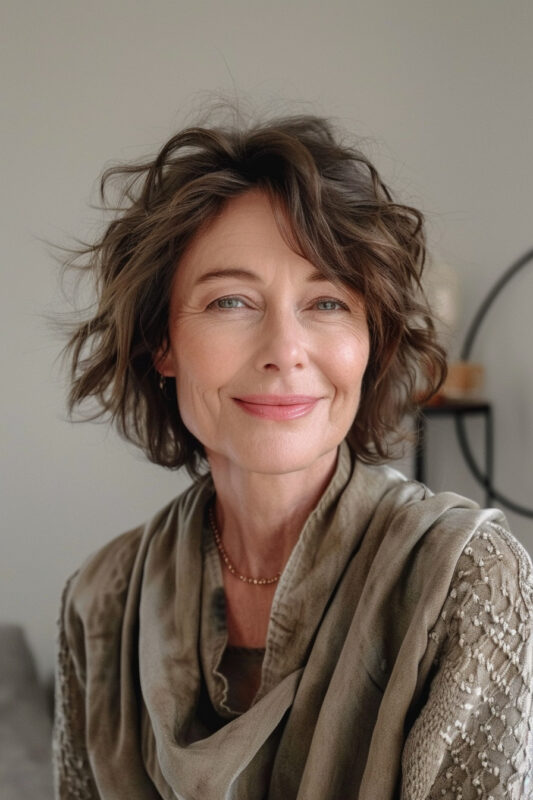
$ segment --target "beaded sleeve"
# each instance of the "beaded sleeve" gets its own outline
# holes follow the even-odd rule
[[[409,733],[402,756],[402,800],[531,800],[533,796],[533,583],[531,561],[522,546],[500,526],[490,523],[473,537],[459,559],[448,597],[430,636],[437,655],[434,674],[427,701]]]
[[[55,694],[55,712],[53,742],[54,779],[56,800],[98,800],[99,796],[94,784],[85,745],[85,719],[83,690],[75,669],[73,658],[67,639],[65,619],[66,596],[70,585],[69,580],[63,593],[60,616],[58,623]]]

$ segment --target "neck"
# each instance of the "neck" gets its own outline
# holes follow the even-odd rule
[[[332,451],[319,459],[306,469],[284,474],[264,474],[245,471],[214,454],[209,454],[210,467],[216,491],[216,516],[218,528],[226,550],[232,562],[242,574],[267,577],[282,571],[298,538],[305,521],[317,503],[330,480],[336,465],[337,451]]]

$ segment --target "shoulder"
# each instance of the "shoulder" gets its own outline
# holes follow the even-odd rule
[[[511,585],[515,586],[517,596],[532,615],[533,613],[533,567],[531,558],[523,546],[505,526],[493,521],[487,521],[476,533],[463,552],[460,566],[463,571],[463,578],[468,569],[473,569],[478,580],[481,579],[483,583],[490,582],[491,575],[501,580],[502,589],[506,593],[510,590]]]
[[[488,520],[481,525],[467,542],[457,562],[444,606],[432,637],[445,636],[448,649],[461,641],[461,631],[476,629],[485,633],[496,647],[509,639],[509,653],[520,642],[531,641],[533,617],[533,568],[530,556],[525,549],[506,527],[494,521]]]
[[[513,543],[517,553],[520,546],[509,532],[505,517],[499,509],[482,509],[475,501],[451,491],[434,493],[424,484],[409,479],[388,465],[372,466],[358,464],[351,487],[357,502],[357,510],[364,508],[365,500],[369,507],[369,519],[365,537],[374,541],[374,549],[398,561],[400,557],[408,570],[411,565],[421,576],[432,576],[435,567],[441,571],[445,564],[445,574],[439,582],[441,587],[447,587],[458,560],[470,541],[477,533],[485,530],[500,531],[500,536]],[[522,564],[528,557],[521,547],[520,558]]]
[[[146,554],[150,547],[166,547],[169,551],[178,536],[187,534],[187,523],[195,504],[204,493],[208,480],[202,480],[192,485],[169,503],[145,523],[116,537],[88,557],[67,581],[63,594],[60,622],[64,625],[66,637],[72,641],[89,636],[101,636],[114,631],[121,619],[128,596],[132,591],[137,578],[141,578]]]
[[[453,525],[454,519],[461,517],[468,519],[479,518],[480,508],[476,502],[455,492],[445,491],[434,493],[424,484],[409,478],[396,469],[387,464],[371,465],[357,461],[348,490],[360,498],[364,495],[372,505],[373,514],[389,522],[394,519],[407,520],[411,526],[415,522],[418,529],[424,521],[430,527],[437,522],[441,524],[449,522]],[[493,510],[503,522],[505,517],[499,512]]]
[[[387,467],[366,467],[365,472],[375,484],[378,479],[387,490],[378,492],[369,523],[365,529],[363,550],[368,561],[382,582],[387,582],[390,601],[387,606],[390,611],[389,626],[398,628],[396,635],[400,638],[405,628],[398,625],[397,604],[406,612],[403,617],[405,625],[422,617],[425,630],[429,631],[437,621],[444,604],[451,604],[459,597],[484,597],[500,587],[522,614],[532,614],[531,561],[526,551],[509,531],[505,517],[499,509],[482,509],[472,500],[451,492],[433,493],[422,484],[409,480]],[[475,591],[483,586],[484,591]]]
[[[452,551],[456,556],[450,560],[454,566],[461,557],[463,565],[468,557],[481,550],[498,550],[499,556],[496,560],[501,568],[513,568],[521,577],[521,583],[528,584],[525,576],[531,573],[531,558],[523,547],[511,533],[505,516],[501,510],[496,508],[482,508],[472,499],[451,491],[433,492],[422,483],[406,478],[403,474],[387,465],[373,466],[363,465],[373,484],[379,482],[383,488],[377,495],[373,511],[374,517],[380,519],[383,537],[394,536],[395,544],[401,548],[403,539],[408,539],[416,548],[417,553],[427,551],[434,557],[440,551]]]

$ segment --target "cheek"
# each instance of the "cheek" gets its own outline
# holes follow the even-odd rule
[[[196,326],[190,324],[183,324],[176,329],[173,345],[173,354],[178,392],[183,389],[183,392],[191,387],[196,386],[200,387],[205,384],[210,382],[213,374],[213,368],[217,363],[216,352],[216,337],[211,336],[208,331],[196,331]]]
[[[216,412],[214,408],[214,403],[210,399],[212,395],[210,387],[201,382],[201,377],[197,373],[198,363],[193,370],[190,364],[180,363],[176,371],[176,396],[178,412],[181,419],[186,428],[204,445],[208,443],[213,426],[216,426]]]
[[[337,344],[332,351],[328,362],[330,373],[334,382],[340,390],[351,394],[359,391],[366,367],[368,362],[369,352],[368,342],[364,340],[356,340],[351,339]]]
[[[235,331],[235,327],[212,324],[200,324],[194,319],[183,325],[176,336],[173,351],[177,381],[185,386],[192,387],[196,393],[215,393],[219,390],[223,390],[232,384],[236,376],[248,365],[250,356],[249,337],[246,331],[242,332],[242,327]]]
[[[180,415],[187,428],[201,441],[206,427],[216,424],[219,412],[220,398],[219,392],[227,379],[227,360],[218,355],[216,346],[211,346],[209,338],[199,339],[195,337],[190,343],[183,342],[179,352],[174,354],[177,400]]]

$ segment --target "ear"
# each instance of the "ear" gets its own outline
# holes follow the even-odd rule
[[[168,341],[165,341],[153,356],[153,361],[155,369],[163,376],[168,377],[175,377],[175,370],[172,355]]]

